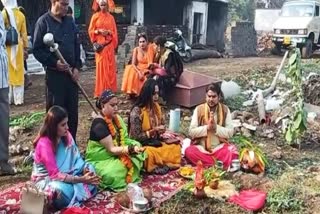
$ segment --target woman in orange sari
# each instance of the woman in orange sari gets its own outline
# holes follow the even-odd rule
[[[116,24],[113,16],[109,13],[108,0],[97,0],[99,7],[98,11],[92,16],[88,31],[90,38],[91,42],[99,45],[103,47],[101,51],[96,51],[95,55],[96,65],[96,80],[94,96],[99,97],[103,91],[110,88],[113,92],[117,92],[116,71],[115,50],[118,44],[118,37]]]
[[[139,33],[138,36],[138,47],[134,48],[132,56],[132,60],[131,64],[127,65],[125,69],[124,75],[123,77],[121,90],[125,93],[131,96],[139,96],[142,87],[146,79],[146,76],[149,72],[149,67],[153,62],[155,54],[155,50],[152,44],[148,44],[147,37],[145,33]]]

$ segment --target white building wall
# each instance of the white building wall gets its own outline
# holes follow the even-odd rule
[[[133,23],[134,20],[132,19],[136,18],[136,22],[141,24],[142,26],[144,23],[144,0],[131,0],[131,22]]]
[[[69,6],[72,8],[73,12],[73,18],[74,16],[74,0],[69,0]]]
[[[137,22],[137,0],[131,0],[131,23],[134,23],[135,22],[135,18]]]
[[[268,32],[272,32],[273,30],[273,25],[278,18],[279,17],[280,9],[256,9],[255,14],[255,30],[257,31]]]
[[[207,27],[208,13],[208,4],[209,3],[205,2],[192,1],[187,7],[185,12],[184,10],[184,20],[188,20],[188,27],[190,32],[190,36],[189,40],[192,44],[193,42],[193,37],[194,31],[193,33],[194,19],[194,13],[201,13],[203,14],[202,19],[202,24],[200,32],[202,35],[200,39],[200,43],[202,44],[206,44]]]

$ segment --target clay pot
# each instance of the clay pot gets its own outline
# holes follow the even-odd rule
[[[201,199],[206,197],[206,192],[205,194],[204,189],[200,189],[202,190],[195,188],[194,192],[194,196],[199,199]]]
[[[210,181],[209,186],[211,189],[218,189],[219,181],[220,180],[212,180],[214,181]]]
[[[128,208],[130,208],[130,199],[126,192],[120,192],[116,197],[116,201],[122,206]]]

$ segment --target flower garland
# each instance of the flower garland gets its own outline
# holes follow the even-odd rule
[[[106,117],[105,120],[107,124],[111,134],[113,141],[114,146],[120,146],[124,147],[126,146],[125,143],[124,131],[119,120],[118,115],[117,115],[111,120]],[[120,160],[128,170],[126,178],[126,182],[129,183],[131,183],[134,170],[132,162],[128,154],[124,153],[122,153],[119,157]],[[119,132],[120,138],[117,142],[117,136],[116,138],[117,131],[114,125],[115,124]]]

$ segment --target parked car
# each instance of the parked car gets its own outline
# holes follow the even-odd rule
[[[320,0],[293,0],[289,1],[286,1],[283,6],[279,17],[273,26],[273,37],[272,39],[275,45],[275,51],[280,52],[282,48],[286,48],[292,45],[296,46],[301,49],[302,57],[305,58],[310,58],[313,52],[317,47],[320,41],[319,39],[320,31],[320,18],[319,14],[320,6]]]

